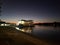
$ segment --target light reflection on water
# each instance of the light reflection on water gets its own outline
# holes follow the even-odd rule
[[[27,33],[31,34],[31,33],[33,29],[33,27],[26,27],[20,28],[16,27],[17,30]]]
[[[33,27],[29,27],[19,28],[20,31],[28,33],[33,35],[39,38],[45,39],[48,40],[56,41],[60,41],[60,27],[56,27],[48,26],[37,26]]]

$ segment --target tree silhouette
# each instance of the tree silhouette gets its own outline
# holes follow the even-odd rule
[[[0,0],[0,15],[1,17],[1,12],[2,4],[2,0]]]

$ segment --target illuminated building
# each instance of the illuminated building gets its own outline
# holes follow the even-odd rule
[[[20,25],[25,26],[33,26],[33,20],[22,20],[24,19],[20,20],[17,24],[18,25],[22,26]]]
[[[10,26],[10,24],[5,22],[1,22],[0,20],[0,26]]]
[[[3,21],[0,20],[0,26],[16,26],[16,25],[11,23],[7,23]]]

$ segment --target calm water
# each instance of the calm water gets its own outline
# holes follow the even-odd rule
[[[34,27],[26,27],[18,29],[20,30],[20,31],[28,33],[37,37],[41,39],[43,39],[47,41],[51,41],[54,42],[52,41],[56,42],[60,42],[60,27],[56,27],[48,26],[37,26],[37,25]]]

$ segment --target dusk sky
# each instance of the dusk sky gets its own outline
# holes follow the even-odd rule
[[[7,22],[19,22],[17,21],[23,19],[30,20],[34,20],[34,22],[54,22],[55,21],[60,22],[60,1],[56,0],[3,0],[2,11],[2,15],[0,16],[0,20],[1,19]]]

